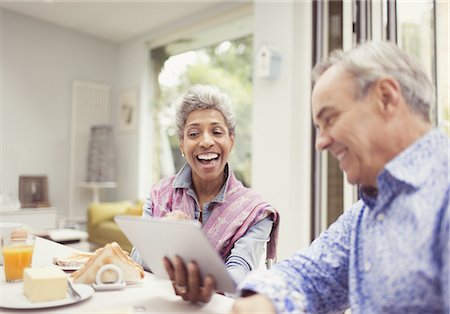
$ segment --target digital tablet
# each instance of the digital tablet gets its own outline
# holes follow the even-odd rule
[[[236,288],[236,284],[228,272],[222,259],[211,245],[203,233],[199,222],[194,220],[170,220],[158,218],[148,218],[128,216],[116,216],[114,219],[130,241],[136,248],[145,262],[156,276],[161,278],[170,279],[163,265],[163,257],[167,256],[168,258],[172,259],[177,255],[181,257],[185,263],[190,261],[194,261],[198,264],[203,277],[210,274],[215,277],[217,290],[229,293],[234,293]]]

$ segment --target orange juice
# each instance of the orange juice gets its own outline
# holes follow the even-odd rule
[[[33,245],[23,245],[4,246],[3,249],[4,266],[5,276],[6,281],[10,281],[21,280],[23,277],[23,273],[24,269],[31,266],[32,257],[33,253]]]

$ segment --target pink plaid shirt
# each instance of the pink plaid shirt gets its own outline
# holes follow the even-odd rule
[[[273,227],[270,236],[270,240],[267,245],[267,259],[275,259],[278,234],[279,216],[278,212],[262,199],[262,197],[254,191],[243,186],[241,182],[236,179],[232,171],[230,171],[228,178],[223,189],[224,193],[222,200],[215,205],[210,216],[206,222],[202,227],[203,231],[216,251],[224,258],[229,254],[235,242],[245,235],[248,230],[254,225],[269,216],[272,216],[273,222]],[[185,213],[194,220],[195,218],[195,200],[188,192],[189,186],[179,186],[175,183],[179,175],[183,173],[184,168],[176,175],[164,178],[153,187],[150,197],[153,203],[152,216],[157,217],[164,217],[168,212],[179,210]]]

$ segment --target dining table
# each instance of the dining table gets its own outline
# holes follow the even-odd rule
[[[230,312],[233,302],[233,298],[215,293],[209,303],[192,303],[185,301],[174,293],[172,284],[170,280],[157,278],[151,273],[145,272],[144,278],[140,282],[129,285],[122,289],[97,291],[89,285],[74,285],[75,289],[82,292],[82,298],[75,301],[69,293],[65,300],[54,302],[34,303],[29,301],[23,293],[23,282],[5,282],[3,265],[0,269],[0,312],[5,313],[221,313],[221,314]],[[79,251],[73,248],[37,236],[33,256],[32,267],[59,267],[53,264],[53,258],[67,256]]]

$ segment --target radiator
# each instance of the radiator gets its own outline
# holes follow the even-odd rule
[[[74,81],[72,89],[71,136],[70,159],[69,192],[69,219],[73,221],[86,222],[86,217],[87,209],[92,199],[92,191],[81,184],[86,178],[87,153],[89,142],[89,138],[91,126],[99,124],[109,124],[111,120],[110,107],[111,86],[91,82],[79,81]]]

